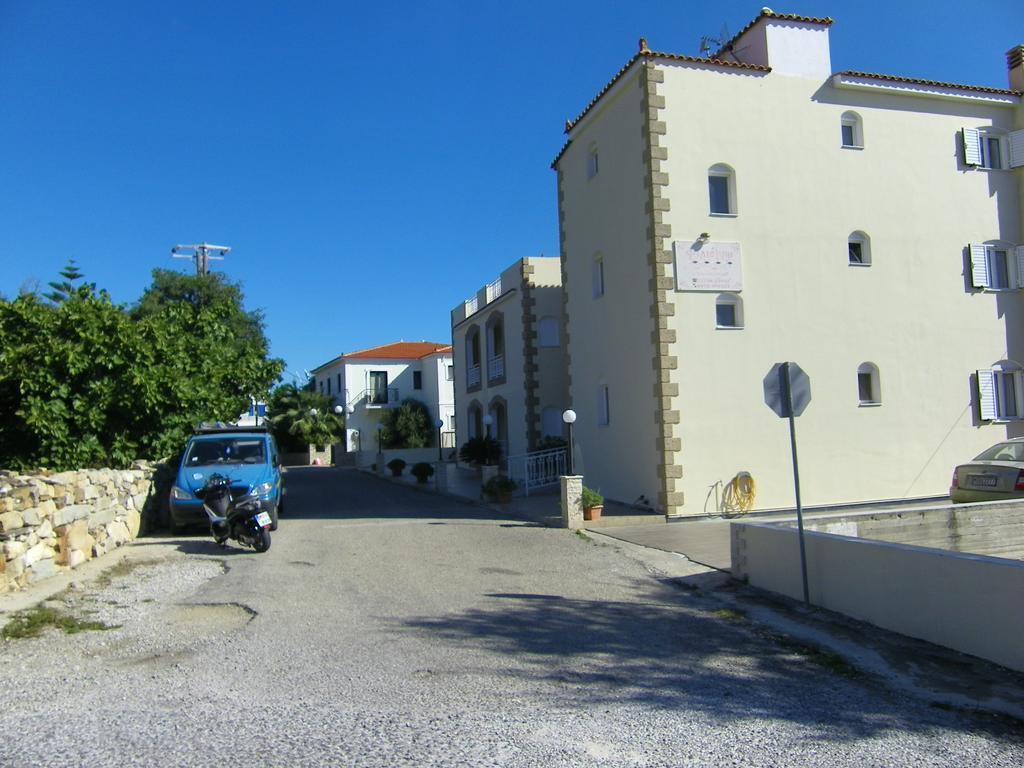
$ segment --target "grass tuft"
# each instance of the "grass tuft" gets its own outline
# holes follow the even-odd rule
[[[116,628],[121,625],[111,625],[98,621],[84,620],[53,608],[37,606],[36,607],[15,613],[0,633],[4,640],[31,638],[38,637],[48,628],[53,627],[61,630],[66,634],[76,634],[83,631],[103,631]]]

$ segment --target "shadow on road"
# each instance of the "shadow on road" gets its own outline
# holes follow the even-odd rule
[[[403,622],[398,629],[463,647],[486,647],[510,658],[504,674],[527,682],[537,694],[582,704],[633,704],[660,711],[684,708],[701,712],[713,723],[749,721],[763,729],[764,719],[781,719],[806,726],[817,740],[844,741],[867,738],[884,731],[925,732],[938,726],[969,732],[988,731],[1024,745],[1024,725],[1011,719],[946,711],[907,701],[833,657],[765,632],[734,611],[717,611],[689,600],[682,590],[695,587],[685,579],[642,587],[637,601],[572,600],[556,594],[489,593],[490,606],[450,616],[414,618]]]
[[[343,520],[366,519],[397,519],[508,520],[509,516],[478,506],[468,501],[390,482],[358,470],[323,467],[292,467],[285,474],[286,493],[281,523],[291,519],[322,519]]]

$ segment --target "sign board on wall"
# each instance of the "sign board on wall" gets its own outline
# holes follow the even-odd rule
[[[690,291],[737,292],[742,290],[742,273],[740,255],[740,243],[731,242],[704,242],[698,241],[690,244],[677,241],[673,243],[676,277],[676,289],[680,291]]]

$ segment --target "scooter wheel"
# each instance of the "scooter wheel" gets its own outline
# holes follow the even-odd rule
[[[267,529],[261,528],[259,532],[256,534],[253,546],[257,553],[262,553],[268,551],[271,545],[271,538],[270,533]]]

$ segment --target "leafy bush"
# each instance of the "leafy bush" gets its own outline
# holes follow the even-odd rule
[[[434,439],[436,431],[428,407],[423,403],[411,397],[402,401],[398,408],[385,410],[380,420],[384,428],[381,433],[381,443],[384,448],[402,449],[431,447],[434,443]]]
[[[405,461],[399,458],[394,458],[386,464],[386,467],[391,470],[393,476],[397,477],[400,476],[406,465]]]
[[[565,447],[567,446],[567,441],[561,437],[551,436],[547,436],[539,440],[536,444],[535,449],[536,451],[549,450]]]
[[[582,506],[585,508],[590,508],[604,505],[604,497],[598,492],[584,486],[582,493]]]
[[[501,475],[497,475],[489,480],[483,487],[484,493],[492,497],[498,497],[511,494],[517,487],[516,482],[510,478]]]
[[[489,464],[495,464],[501,459],[501,445],[494,438],[476,437],[467,441],[459,450],[459,458],[464,462],[478,465]]]
[[[424,484],[434,473],[434,468],[429,463],[423,462],[419,462],[414,465],[410,471],[413,476],[416,477],[418,483]]]
[[[153,283],[134,308],[114,304],[108,293],[82,281],[82,274],[71,264],[60,273],[65,280],[49,284],[53,291],[45,296],[29,291],[12,300],[0,299],[0,467],[19,469],[45,467],[57,470],[104,466],[127,467],[137,458],[163,458],[179,450],[200,421],[232,422],[248,407],[251,395],[261,399],[283,369],[283,361],[269,358],[261,314],[245,311],[240,287],[215,274],[200,277],[155,270]]]

